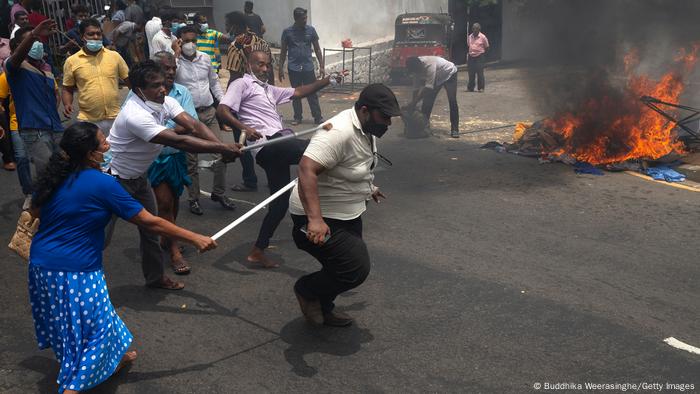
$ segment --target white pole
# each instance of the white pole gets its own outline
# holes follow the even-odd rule
[[[332,128],[332,124],[328,123],[309,129],[296,132],[292,131],[292,134],[265,141],[258,144],[250,145],[242,147],[240,150],[242,152],[252,149],[260,149],[263,147],[275,144],[286,140],[295,138],[310,134],[322,129],[329,130]]]
[[[250,210],[218,232],[211,237],[214,240],[216,240],[231,230],[261,209],[276,199],[295,186],[297,182],[297,179],[295,179],[276,192]]]

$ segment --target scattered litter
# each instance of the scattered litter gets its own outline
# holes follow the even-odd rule
[[[187,305],[186,307],[186,304],[182,304],[181,307],[181,309],[186,309]]]
[[[646,174],[650,176],[655,180],[670,182],[682,182],[686,180],[686,176],[678,172],[667,166],[659,166],[655,167],[651,167],[646,170]]]
[[[582,162],[576,162],[574,165],[574,170],[576,174],[589,174],[593,175],[600,176],[604,175],[604,172],[600,169],[588,163]]]
[[[456,157],[452,157],[451,160],[458,160],[458,158]]]
[[[479,147],[482,149],[490,149],[500,153],[506,152],[506,147],[502,144],[496,141],[491,141]]]
[[[643,171],[643,166],[641,160],[628,160],[628,161],[613,163],[605,165],[605,169],[612,172],[631,171]]]

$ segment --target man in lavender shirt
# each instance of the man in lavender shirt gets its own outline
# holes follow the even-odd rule
[[[253,146],[266,140],[283,136],[291,132],[283,129],[282,120],[277,111],[277,105],[287,103],[294,99],[300,99],[317,92],[330,83],[330,76],[296,88],[282,88],[267,84],[268,69],[271,67],[268,53],[254,50],[248,57],[248,65],[251,72],[232,82],[217,109],[217,114],[223,122],[246,133],[248,144]],[[308,140],[290,139],[285,142],[253,150],[257,163],[265,170],[272,195],[291,181],[290,166],[298,164],[308,144]],[[274,268],[280,266],[265,256],[264,251],[269,245],[269,241],[277,227],[286,214],[288,208],[290,191],[271,203],[261,226],[258,237],[246,260],[252,263],[259,264],[265,268]],[[238,120],[233,114],[237,114]]]

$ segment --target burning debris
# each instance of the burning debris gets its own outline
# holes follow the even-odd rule
[[[687,147],[679,137],[677,130],[680,121],[674,121],[673,116],[659,109],[659,105],[667,105],[668,111],[676,111],[680,108],[690,108],[676,105],[684,89],[684,80],[692,71],[697,61],[700,44],[695,44],[691,50],[682,50],[675,59],[672,70],[656,81],[645,75],[636,73],[639,60],[635,52],[631,52],[624,58],[625,80],[623,86],[615,86],[607,77],[594,78],[583,99],[575,108],[564,111],[530,125],[522,123],[516,126],[512,143],[501,145],[501,150],[523,155],[537,157],[544,161],[561,161],[569,164],[584,163],[609,169],[637,169],[647,161],[671,161],[680,157],[687,152]]]

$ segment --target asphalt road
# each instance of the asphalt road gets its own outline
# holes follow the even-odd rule
[[[320,267],[311,257],[296,249],[291,239],[291,221],[286,219],[278,230],[271,253],[284,264],[276,270],[251,269],[244,260],[263,216],[258,215],[220,240],[220,248],[204,255],[187,254],[194,267],[184,291],[172,292],[145,289],[141,275],[136,228],[122,221],[105,256],[105,269],[113,303],[135,337],[135,347],[141,355],[134,365],[91,392],[100,393],[362,392],[432,392],[529,393],[539,384],[633,383],[692,384],[700,391],[700,355],[671,347],[662,341],[669,336],[700,347],[700,268],[697,263],[698,194],[622,174],[599,176],[576,175],[570,167],[479,149],[478,132],[456,141],[446,138],[444,130],[425,140],[406,140],[399,135],[402,128],[399,121],[381,141],[380,149],[394,164],[377,175],[377,182],[390,198],[379,206],[373,204],[364,216],[365,234],[373,265],[368,282],[339,298],[338,307],[358,319],[350,328],[310,328],[303,321],[291,288],[297,277]],[[54,392],[58,366],[50,350],[37,351],[26,289],[26,264],[6,249],[0,249],[2,268],[0,287],[0,392]],[[490,72],[491,82],[485,94],[459,94],[465,130],[536,118],[512,71],[502,70]],[[212,202],[204,201],[205,216],[193,217],[182,202],[181,225],[199,232],[214,233],[251,206],[243,202],[236,213],[225,212]],[[22,204],[15,173],[1,172],[0,235],[8,240]],[[327,93],[321,100],[326,114],[349,107],[353,99]],[[264,186],[258,193],[237,193],[234,197],[256,203],[265,198]],[[435,107],[434,129],[447,112],[443,94]],[[230,166],[228,178],[232,184],[240,179],[240,166]],[[205,172],[201,187],[210,189],[211,175]]]

